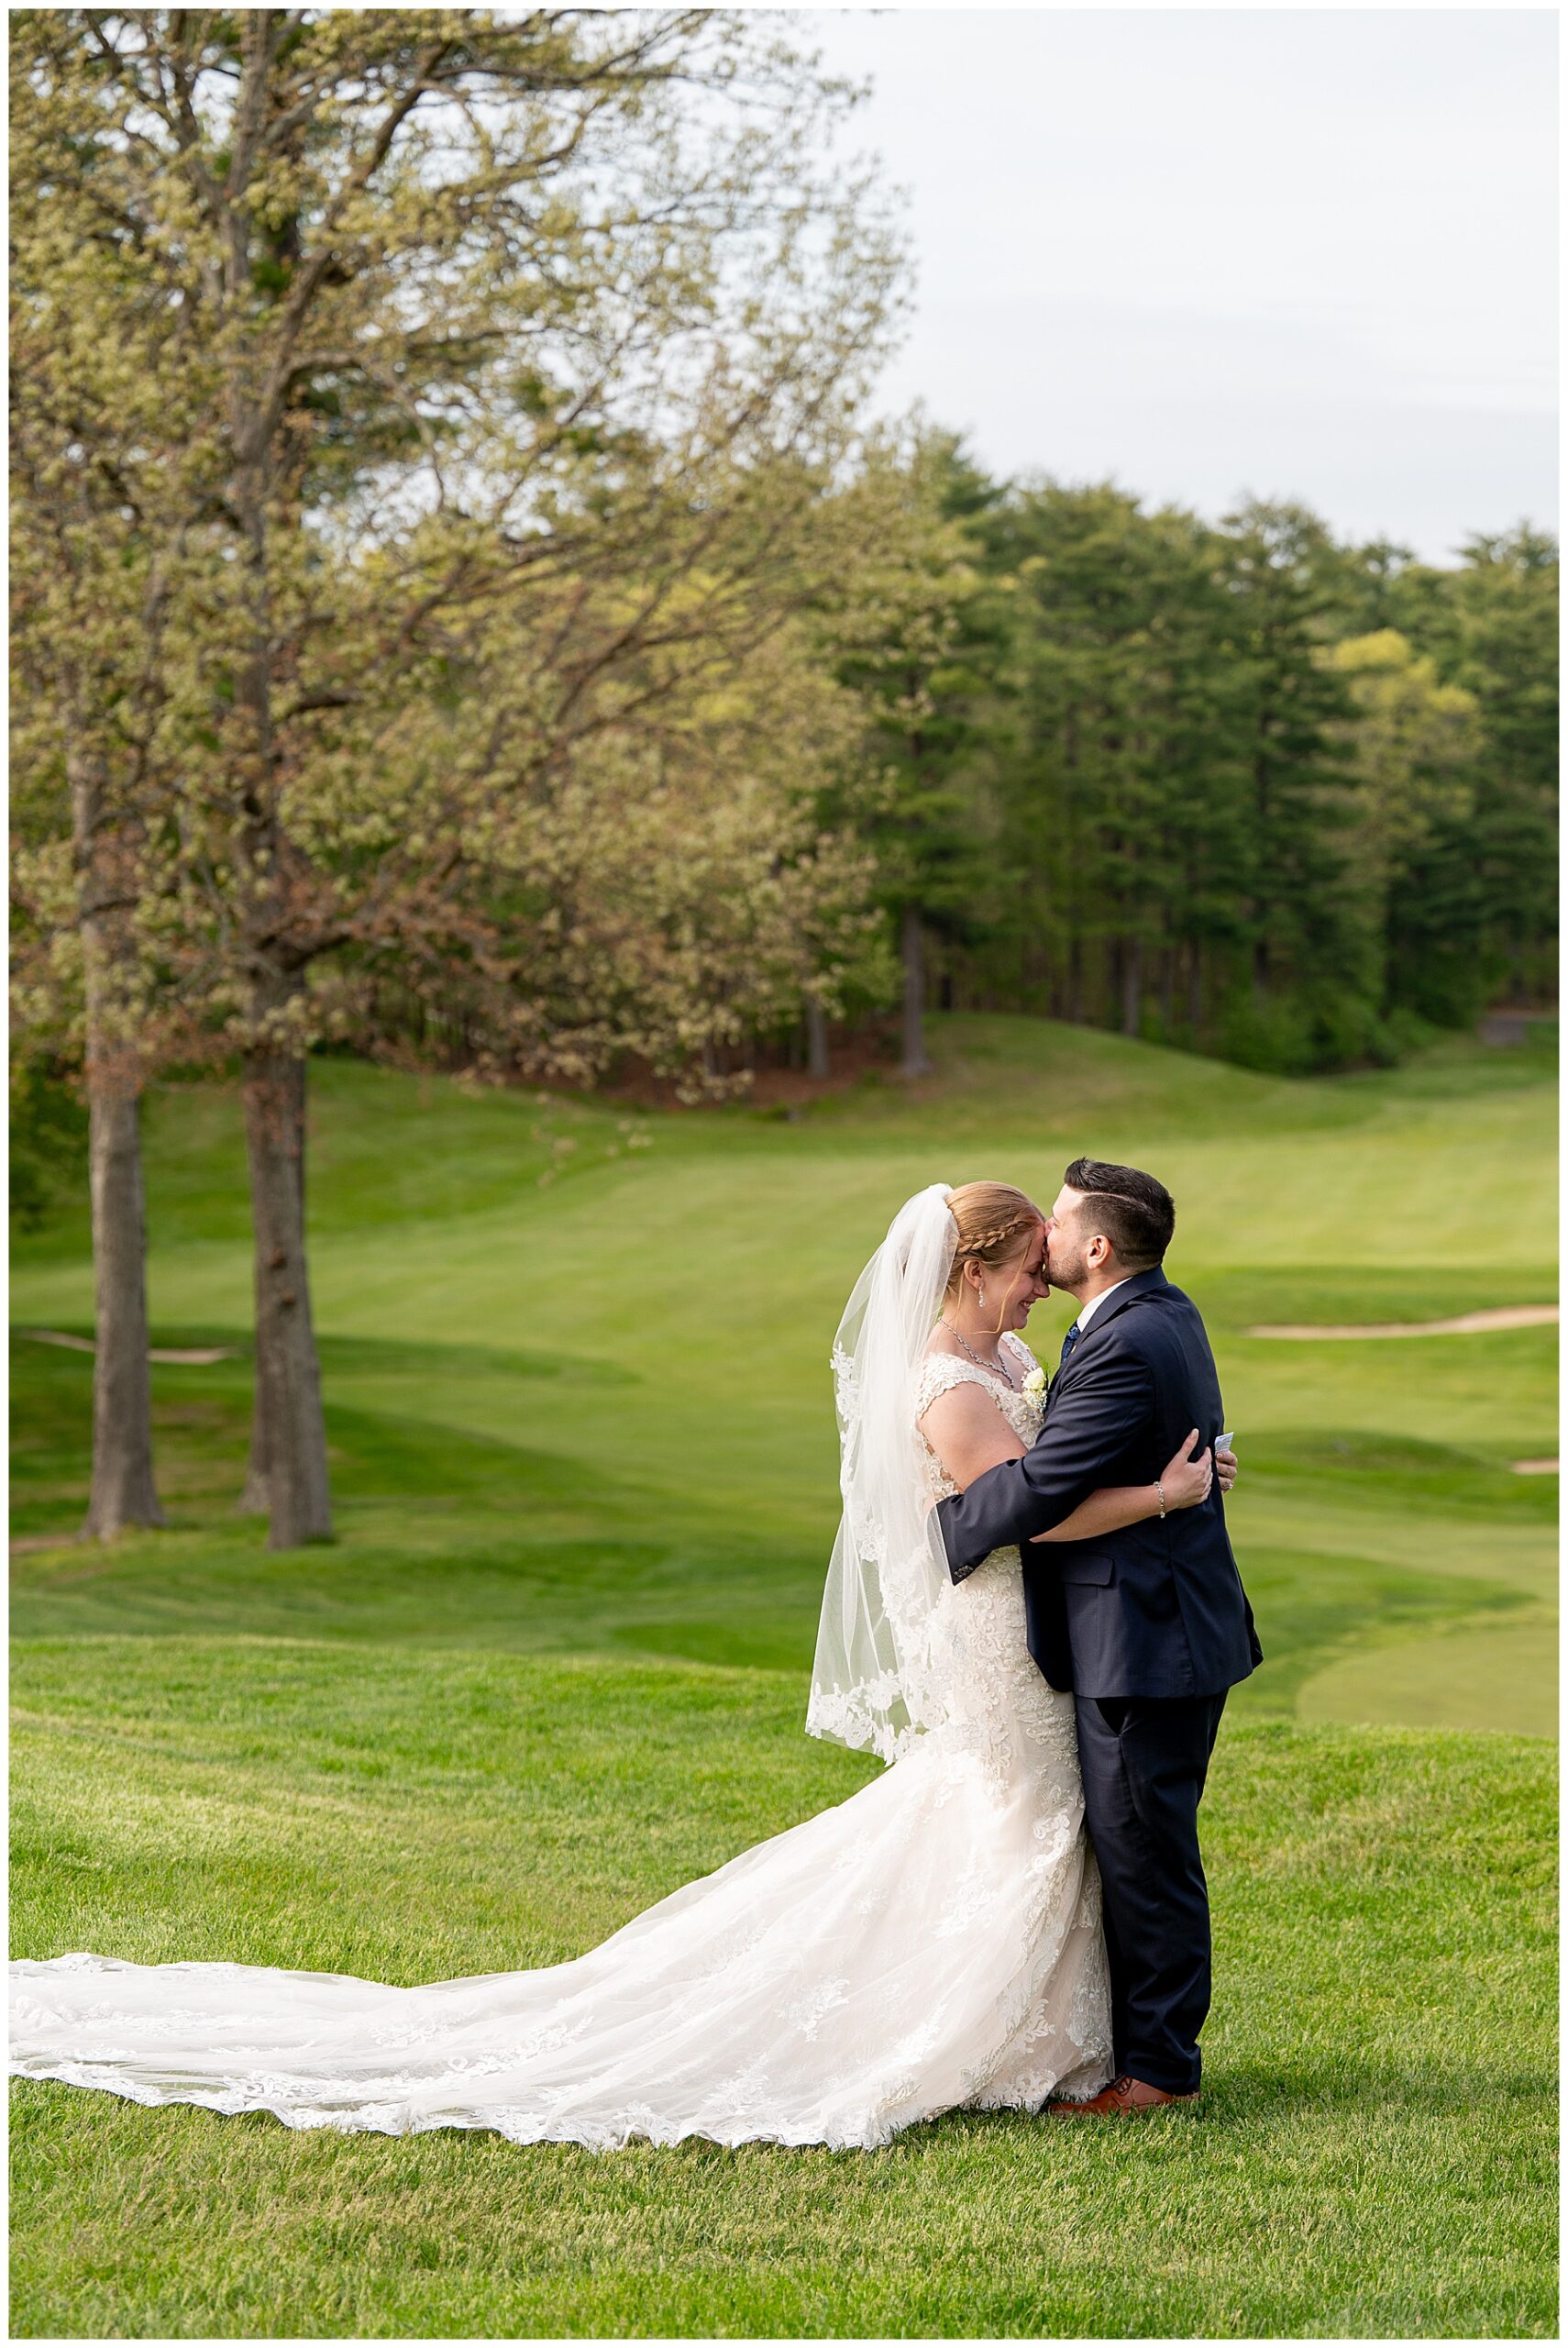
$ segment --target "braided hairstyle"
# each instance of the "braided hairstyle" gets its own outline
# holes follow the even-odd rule
[[[946,1291],[948,1300],[959,1295],[966,1263],[994,1271],[1021,1263],[1035,1227],[1045,1224],[1046,1215],[1024,1192],[1010,1184],[980,1180],[957,1187],[950,1193],[947,1203],[957,1228],[957,1239]],[[1001,1312],[1004,1316],[1017,1274],[1003,1295]]]

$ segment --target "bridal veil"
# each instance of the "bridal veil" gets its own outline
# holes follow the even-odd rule
[[[806,1722],[808,1733],[893,1759],[945,1716],[941,1675],[933,1667],[931,1636],[933,1610],[949,1579],[945,1552],[921,1467],[915,1422],[916,1389],[925,1347],[944,1296],[957,1244],[950,1186],[935,1183],[906,1202],[855,1285],[837,1332],[832,1356],[841,1447],[843,1512],[826,1580]]]

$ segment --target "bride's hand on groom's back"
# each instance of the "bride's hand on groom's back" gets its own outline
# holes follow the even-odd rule
[[[1196,1427],[1164,1470],[1160,1481],[1167,1511],[1195,1506],[1206,1500],[1213,1483],[1213,1459],[1208,1447],[1193,1456],[1200,1432]]]

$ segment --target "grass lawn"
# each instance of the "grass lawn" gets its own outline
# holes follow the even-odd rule
[[[1555,2330],[1551,1897],[1555,1480],[1509,1468],[1556,1450],[1553,1331],[1303,1345],[1248,1337],[1257,1323],[1414,1320],[1554,1297],[1555,1059],[1455,1043],[1390,1074],[1300,1085],[1036,1022],[943,1021],[933,1080],[864,1086],[801,1114],[664,1115],[405,1080],[334,1058],[312,1066],[311,1231],[338,1538],[282,1557],[233,1510],[245,1460],[248,1360],[155,1368],[160,1478],[171,1529],[97,1550],[73,1544],[85,1494],[90,1360],[22,1337],[13,1347],[14,1953],[230,1957],[412,1981],[552,1961],[586,1948],[659,1894],[855,1789],[876,1767],[799,1733],[837,1486],[826,1350],[844,1295],[903,1196],[930,1179],[1017,1178],[1048,1200],[1077,1150],[1145,1162],[1170,1181],[1181,1210],[1170,1268],[1208,1317],[1244,1467],[1231,1521],[1268,1663],[1231,1700],[1205,1812],[1220,1951],[1206,2109],[1126,2133],[953,2116],[871,2155],[689,2147],[593,2156],[473,2134],[339,2138],[28,2082],[13,2088],[13,2329],[27,2335],[574,2333],[1545,2334]],[[247,1343],[248,1250],[237,1098],[219,1086],[161,1094],[148,1117],[153,1343]],[[15,1326],[91,1331],[83,1201],[15,1251]],[[1053,1299],[1030,1333],[1053,1356],[1066,1315]]]

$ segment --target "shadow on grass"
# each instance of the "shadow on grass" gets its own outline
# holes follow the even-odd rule
[[[1397,2120],[1430,2117],[1458,2120],[1506,2106],[1516,2113],[1537,2105],[1554,2110],[1558,2077],[1551,2069],[1458,2067],[1434,2063],[1400,2066],[1347,2058],[1317,2065],[1216,2064],[1196,2116],[1225,2122],[1293,2121],[1315,2110],[1342,2117],[1350,2113]]]
[[[917,2159],[934,2147],[973,2143],[978,2150],[1011,2139],[1031,2149],[1043,2130],[1047,2142],[1130,2150],[1142,2140],[1168,2142],[1170,2132],[1275,2132],[1291,2140],[1317,2115],[1344,2132],[1347,2143],[1363,2122],[1401,2127],[1437,2121],[1459,2125],[1485,2113],[1514,2128],[1538,2110],[1543,2122],[1542,2153],[1549,2156],[1555,2143],[1557,2074],[1550,2069],[1452,2067],[1431,2063],[1397,2066],[1365,2061],[1232,2065],[1220,2059],[1212,2064],[1198,2103],[1159,2109],[1134,2119],[1109,2121],[1038,2112],[954,2110],[906,2131],[885,2150],[890,2154]]]

